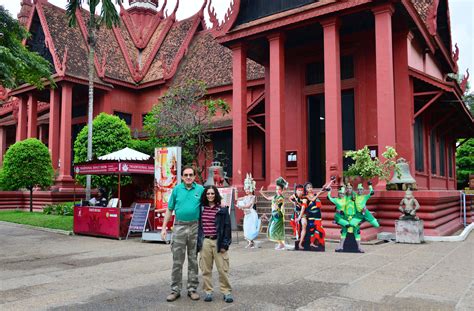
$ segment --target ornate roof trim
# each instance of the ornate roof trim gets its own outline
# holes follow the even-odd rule
[[[411,1],[412,0],[401,0],[403,5],[415,23],[417,27],[424,39],[430,51],[434,55],[437,48],[439,48],[446,61],[452,72],[456,72],[456,65],[452,57],[452,53],[447,50],[445,46],[442,42],[437,34],[433,35],[431,33],[433,29],[430,30],[428,26],[429,23],[433,24],[433,17],[432,8],[436,6],[436,11],[439,4],[439,0],[434,0],[432,7],[429,11],[429,14],[427,18],[430,22],[425,23]],[[436,19],[434,22],[436,28]],[[430,26],[432,29],[433,25]]]
[[[52,56],[55,69],[56,73],[60,76],[64,76],[66,71],[67,47],[64,53],[61,60],[60,59],[56,52],[56,49],[49,28],[45,14],[42,7],[43,4],[47,4],[49,2],[42,0],[37,0],[35,2],[28,21],[28,30],[30,30],[35,12],[37,12],[40,22],[41,26],[43,29],[45,36],[45,44]]]
[[[134,44],[138,49],[142,49],[146,48],[153,34],[156,30],[159,25],[162,21],[163,17],[163,11],[162,11],[164,7],[154,15],[153,20],[144,37],[137,38],[137,33],[133,29],[133,22],[129,12],[123,7],[122,3],[120,3],[120,16],[122,17],[122,21],[127,29],[131,37]],[[145,30],[146,28],[142,29]]]
[[[141,81],[146,76],[157,53],[164,41],[174,23],[173,19],[169,18],[167,18],[166,20],[165,18],[166,25],[162,31],[151,52],[146,61],[146,62],[141,70],[139,70],[139,79],[137,82]]]
[[[327,0],[311,4],[306,7],[305,6],[280,13],[279,17],[273,19],[269,17],[262,18],[254,22],[251,26],[247,24],[240,25],[226,33],[222,34],[211,29],[212,34],[217,38],[218,42],[223,43],[239,39],[285,26],[310,19],[316,18],[339,11],[357,8],[360,6],[369,4],[373,2],[373,0],[363,0],[341,1]]]
[[[225,35],[232,27],[237,19],[240,9],[241,0],[232,0],[228,9],[224,16],[224,19],[222,23],[220,23],[215,12],[214,8],[211,9],[212,4],[212,0],[210,0],[208,7],[208,13],[210,17],[210,20],[213,26],[211,30],[214,37],[219,37]]]

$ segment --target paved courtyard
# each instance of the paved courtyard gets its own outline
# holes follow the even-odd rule
[[[169,244],[143,243],[138,239],[123,241],[81,236],[69,236],[30,229],[17,225],[0,222],[0,310],[180,310],[184,309],[203,310],[367,310],[474,310],[474,257],[474,237],[472,233],[466,241],[453,243],[437,242],[415,245],[389,243],[376,245],[365,245],[366,254],[334,253],[336,245],[329,242],[326,253],[316,253],[273,250],[273,244],[264,241],[260,249],[244,249],[245,243],[239,233],[240,243],[232,245],[230,252],[231,266],[230,280],[234,288],[235,303],[229,304],[223,303],[220,294],[215,293],[215,301],[208,303],[203,301],[193,302],[185,295],[173,303],[166,302],[165,298],[169,292],[171,257]],[[214,279],[217,286],[217,271]]]

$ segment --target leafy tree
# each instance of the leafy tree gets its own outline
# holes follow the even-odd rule
[[[204,155],[204,160],[212,156],[209,152],[208,147],[210,140],[208,130],[213,117],[220,113],[224,115],[230,111],[229,105],[222,99],[213,100],[206,97],[207,90],[204,82],[195,80],[189,80],[183,85],[171,88],[159,99],[159,103],[154,105],[150,113],[146,116],[144,128],[149,135],[156,146],[182,146],[182,158],[183,164],[190,164],[196,166],[199,177],[202,181],[202,173],[205,168],[205,164],[200,156]]]
[[[152,139],[142,140],[136,139],[132,139],[130,143],[129,148],[136,150],[154,157],[154,152],[155,148],[159,145],[156,145],[156,140]]]
[[[23,83],[30,83],[39,89],[43,88],[44,79],[49,80],[51,84],[54,84],[51,75],[51,64],[37,53],[29,51],[22,43],[22,40],[31,37],[27,30],[18,23],[3,6],[0,6],[0,85],[6,88],[12,89]]]
[[[30,213],[33,209],[32,204],[33,189],[36,187],[47,187],[52,185],[54,181],[54,173],[48,148],[42,142],[35,138],[30,138],[16,143],[9,148],[5,154],[4,165],[1,174],[2,189],[7,190],[18,190],[26,187],[30,192]]]
[[[93,116],[94,68],[94,61],[95,49],[97,42],[97,31],[104,25],[109,29],[120,24],[120,19],[115,7],[111,0],[88,0],[87,3],[89,5],[90,17],[87,26],[88,36],[87,40],[89,49],[88,60],[88,76],[89,88],[88,111],[88,128],[87,151],[87,159],[91,161],[93,153],[92,145],[92,122]],[[78,10],[82,7],[84,0],[69,0],[66,9],[66,14],[69,19],[69,27],[75,27],[77,23],[76,12]],[[90,199],[91,178],[88,174],[86,185],[86,199]],[[96,17],[96,11],[101,3],[101,8],[100,15]],[[117,5],[123,1],[121,0],[116,0]]]
[[[474,138],[471,138],[456,149],[456,167],[457,181],[458,189],[463,189],[468,186],[469,180],[469,175],[474,173]]]
[[[104,155],[120,150],[130,145],[131,139],[130,129],[123,120],[116,116],[100,113],[93,121],[93,134],[92,141],[94,145],[94,151],[93,158],[97,158]],[[85,162],[88,158],[87,151],[88,129],[86,125],[79,133],[74,144],[74,163]],[[118,181],[118,176],[92,176],[91,182],[93,187],[102,187],[107,189],[109,194],[117,189]],[[79,175],[75,177],[83,186],[86,182],[86,176]],[[121,180],[121,185],[126,185],[131,181],[130,177],[124,176]]]

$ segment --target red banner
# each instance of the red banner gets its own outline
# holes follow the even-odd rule
[[[75,174],[85,175],[114,174],[118,174],[119,172],[123,174],[154,174],[154,165],[152,164],[135,163],[127,162],[109,162],[105,163],[97,163],[83,164],[79,164],[74,167]]]

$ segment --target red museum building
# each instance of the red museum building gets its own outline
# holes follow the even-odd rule
[[[459,194],[456,190],[455,151],[457,139],[474,137],[474,121],[461,99],[467,84],[468,73],[460,84],[447,74],[457,73],[458,50],[451,41],[448,0],[233,0],[223,20],[218,19],[211,3],[204,1],[202,8],[192,17],[178,22],[175,17],[179,4],[174,8],[168,8],[164,0],[130,0],[131,8],[120,10],[121,26],[100,31],[95,62],[95,94],[94,114],[105,112],[118,115],[125,120],[135,134],[140,132],[144,116],[170,86],[177,85],[191,77],[207,82],[210,96],[227,100],[233,108],[230,115],[216,119],[212,128],[213,148],[227,153],[226,168],[234,186],[241,187],[246,173],[251,171],[259,186],[270,186],[278,176],[283,176],[292,184],[310,180],[318,188],[332,175],[340,176],[348,164],[343,157],[344,150],[355,150],[367,145],[378,153],[383,152],[385,146],[394,146],[401,157],[408,161],[419,190],[415,195],[422,206],[419,215],[425,222],[425,235],[447,235],[459,229]],[[71,147],[75,136],[87,121],[87,55],[86,32],[87,11],[77,12],[78,28],[68,28],[64,10],[42,0],[23,0],[19,19],[33,35],[25,44],[54,64],[54,78],[59,88],[40,90],[26,84],[9,92],[16,98],[0,107],[0,154],[4,154],[8,145],[28,137],[37,137],[49,146],[54,166],[59,172],[56,184],[59,192],[71,183]],[[378,231],[393,231],[394,220],[400,215],[397,208],[403,193],[398,191],[379,191],[368,205],[382,224],[380,230],[363,226],[363,239],[373,238]],[[333,207],[324,199],[323,219],[330,235],[336,236],[338,228],[332,222]]]

